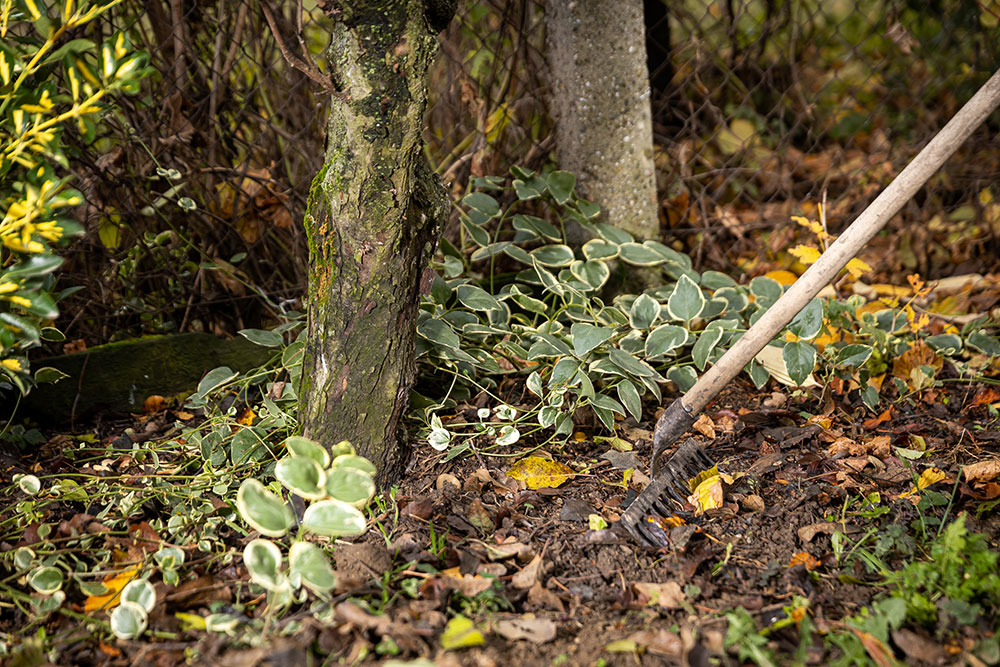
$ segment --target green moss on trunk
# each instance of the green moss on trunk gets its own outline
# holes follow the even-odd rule
[[[421,132],[426,99],[426,74],[438,43],[423,17],[423,3],[417,0],[390,2],[350,2],[337,14],[330,45],[333,76],[346,95],[333,98],[327,126],[328,143],[324,166],[312,187],[305,223],[310,247],[309,322],[301,395],[301,418],[304,434],[328,445],[347,438],[379,467],[379,480],[385,482],[397,475],[406,456],[399,439],[399,427],[414,372],[414,330],[420,278],[436,238],[437,220],[447,211],[442,189],[423,164]]]

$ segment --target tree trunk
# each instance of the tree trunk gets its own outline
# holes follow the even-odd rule
[[[345,438],[377,465],[380,484],[397,478],[406,459],[399,428],[413,379],[415,321],[422,275],[436,242],[438,224],[449,208],[445,192],[423,160],[421,131],[427,96],[427,71],[439,44],[432,30],[440,25],[420,0],[329,0],[319,3],[335,21],[329,51],[333,82],[341,92],[334,94],[328,120],[325,164],[313,183],[305,224],[309,240],[308,332],[300,393],[300,418],[304,435],[329,446]]]
[[[610,223],[641,238],[659,238],[653,151],[649,80],[646,61],[642,0],[611,2],[604,0],[545,0],[548,60],[552,78],[552,109],[556,122],[556,152],[560,168],[574,172],[583,195],[599,204]]]

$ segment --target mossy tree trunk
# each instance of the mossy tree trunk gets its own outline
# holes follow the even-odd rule
[[[329,52],[334,92],[328,120],[325,162],[312,187],[305,224],[309,239],[308,333],[300,392],[300,419],[304,434],[328,446],[346,438],[378,466],[380,483],[397,478],[406,455],[399,428],[413,378],[415,321],[422,279],[448,205],[445,193],[423,159],[421,131],[427,96],[427,73],[438,46],[435,33],[443,28],[439,5],[422,0],[328,0],[319,4],[335,22]]]

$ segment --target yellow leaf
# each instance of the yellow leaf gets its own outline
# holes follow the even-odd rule
[[[528,457],[517,462],[508,469],[507,475],[512,478],[524,482],[529,489],[535,489],[549,487],[553,488],[561,485],[574,476],[575,472],[566,465],[541,457]]]
[[[182,612],[175,612],[174,616],[182,623],[182,630],[193,630],[202,631],[206,630],[206,620],[200,615]]]
[[[803,564],[806,570],[812,571],[821,565],[821,562],[806,551],[795,553],[789,562],[788,567],[792,567],[798,564]]]
[[[873,269],[865,262],[858,258],[853,258],[847,263],[846,268],[848,272],[855,280],[860,278],[863,273],[869,272]]]
[[[610,642],[604,648],[605,651],[613,653],[636,653],[639,649],[637,642],[629,639],[623,639]]]
[[[929,468],[923,471],[917,483],[917,488],[921,490],[926,488],[940,481],[944,480],[946,476],[944,472],[937,468]]]
[[[764,276],[775,280],[784,286],[788,286],[794,283],[798,277],[795,273],[785,270],[775,270],[764,274]]]
[[[140,569],[137,565],[109,576],[103,582],[108,591],[106,594],[95,596],[88,596],[84,604],[84,610],[88,613],[103,609],[108,610],[120,604],[120,591],[139,574]]]
[[[608,527],[607,521],[599,514],[592,513],[588,515],[588,523],[590,530],[601,530]]]
[[[691,496],[689,496],[688,501],[695,506],[695,514],[700,515],[709,510],[721,507],[723,502],[723,494],[722,481],[719,475],[716,474],[705,479],[698,484]]]
[[[459,615],[452,618],[447,624],[440,638],[442,649],[451,650],[481,645],[486,641],[481,631],[475,627],[473,621],[463,616]]]
[[[800,245],[788,251],[789,253],[799,259],[804,264],[808,265],[814,263],[821,255],[820,251],[815,247],[806,245]]]
[[[252,409],[248,407],[238,418],[236,422],[242,425],[248,426],[252,425],[255,419],[256,419],[256,415]]]

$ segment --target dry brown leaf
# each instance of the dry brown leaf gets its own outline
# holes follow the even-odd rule
[[[524,639],[536,644],[545,643],[555,638],[557,627],[555,622],[546,618],[539,618],[529,612],[518,618],[505,619],[498,622],[496,628],[497,633],[507,639],[512,641]]]
[[[715,425],[712,420],[708,415],[704,413],[700,415],[692,426],[694,430],[708,438],[712,439],[716,439],[716,432]]]
[[[675,581],[669,581],[664,583],[657,583],[637,582],[632,584],[634,590],[640,597],[644,606],[650,606],[655,605],[667,609],[680,609],[686,597],[679,583]]]
[[[684,647],[681,638],[676,634],[664,629],[658,631],[645,630],[634,633],[627,638],[653,654],[672,657],[679,660],[683,657]]]
[[[511,583],[515,588],[522,589],[530,589],[536,582],[540,573],[542,564],[542,559],[541,555],[536,555],[533,559],[519,571],[511,577]]]
[[[965,478],[965,482],[989,482],[1000,476],[1000,458],[995,458],[968,464],[967,466],[962,466],[962,474]]]
[[[819,522],[800,527],[796,533],[801,541],[806,543],[811,542],[816,535],[821,533],[826,534],[830,534],[839,529],[840,525],[834,522]]]

